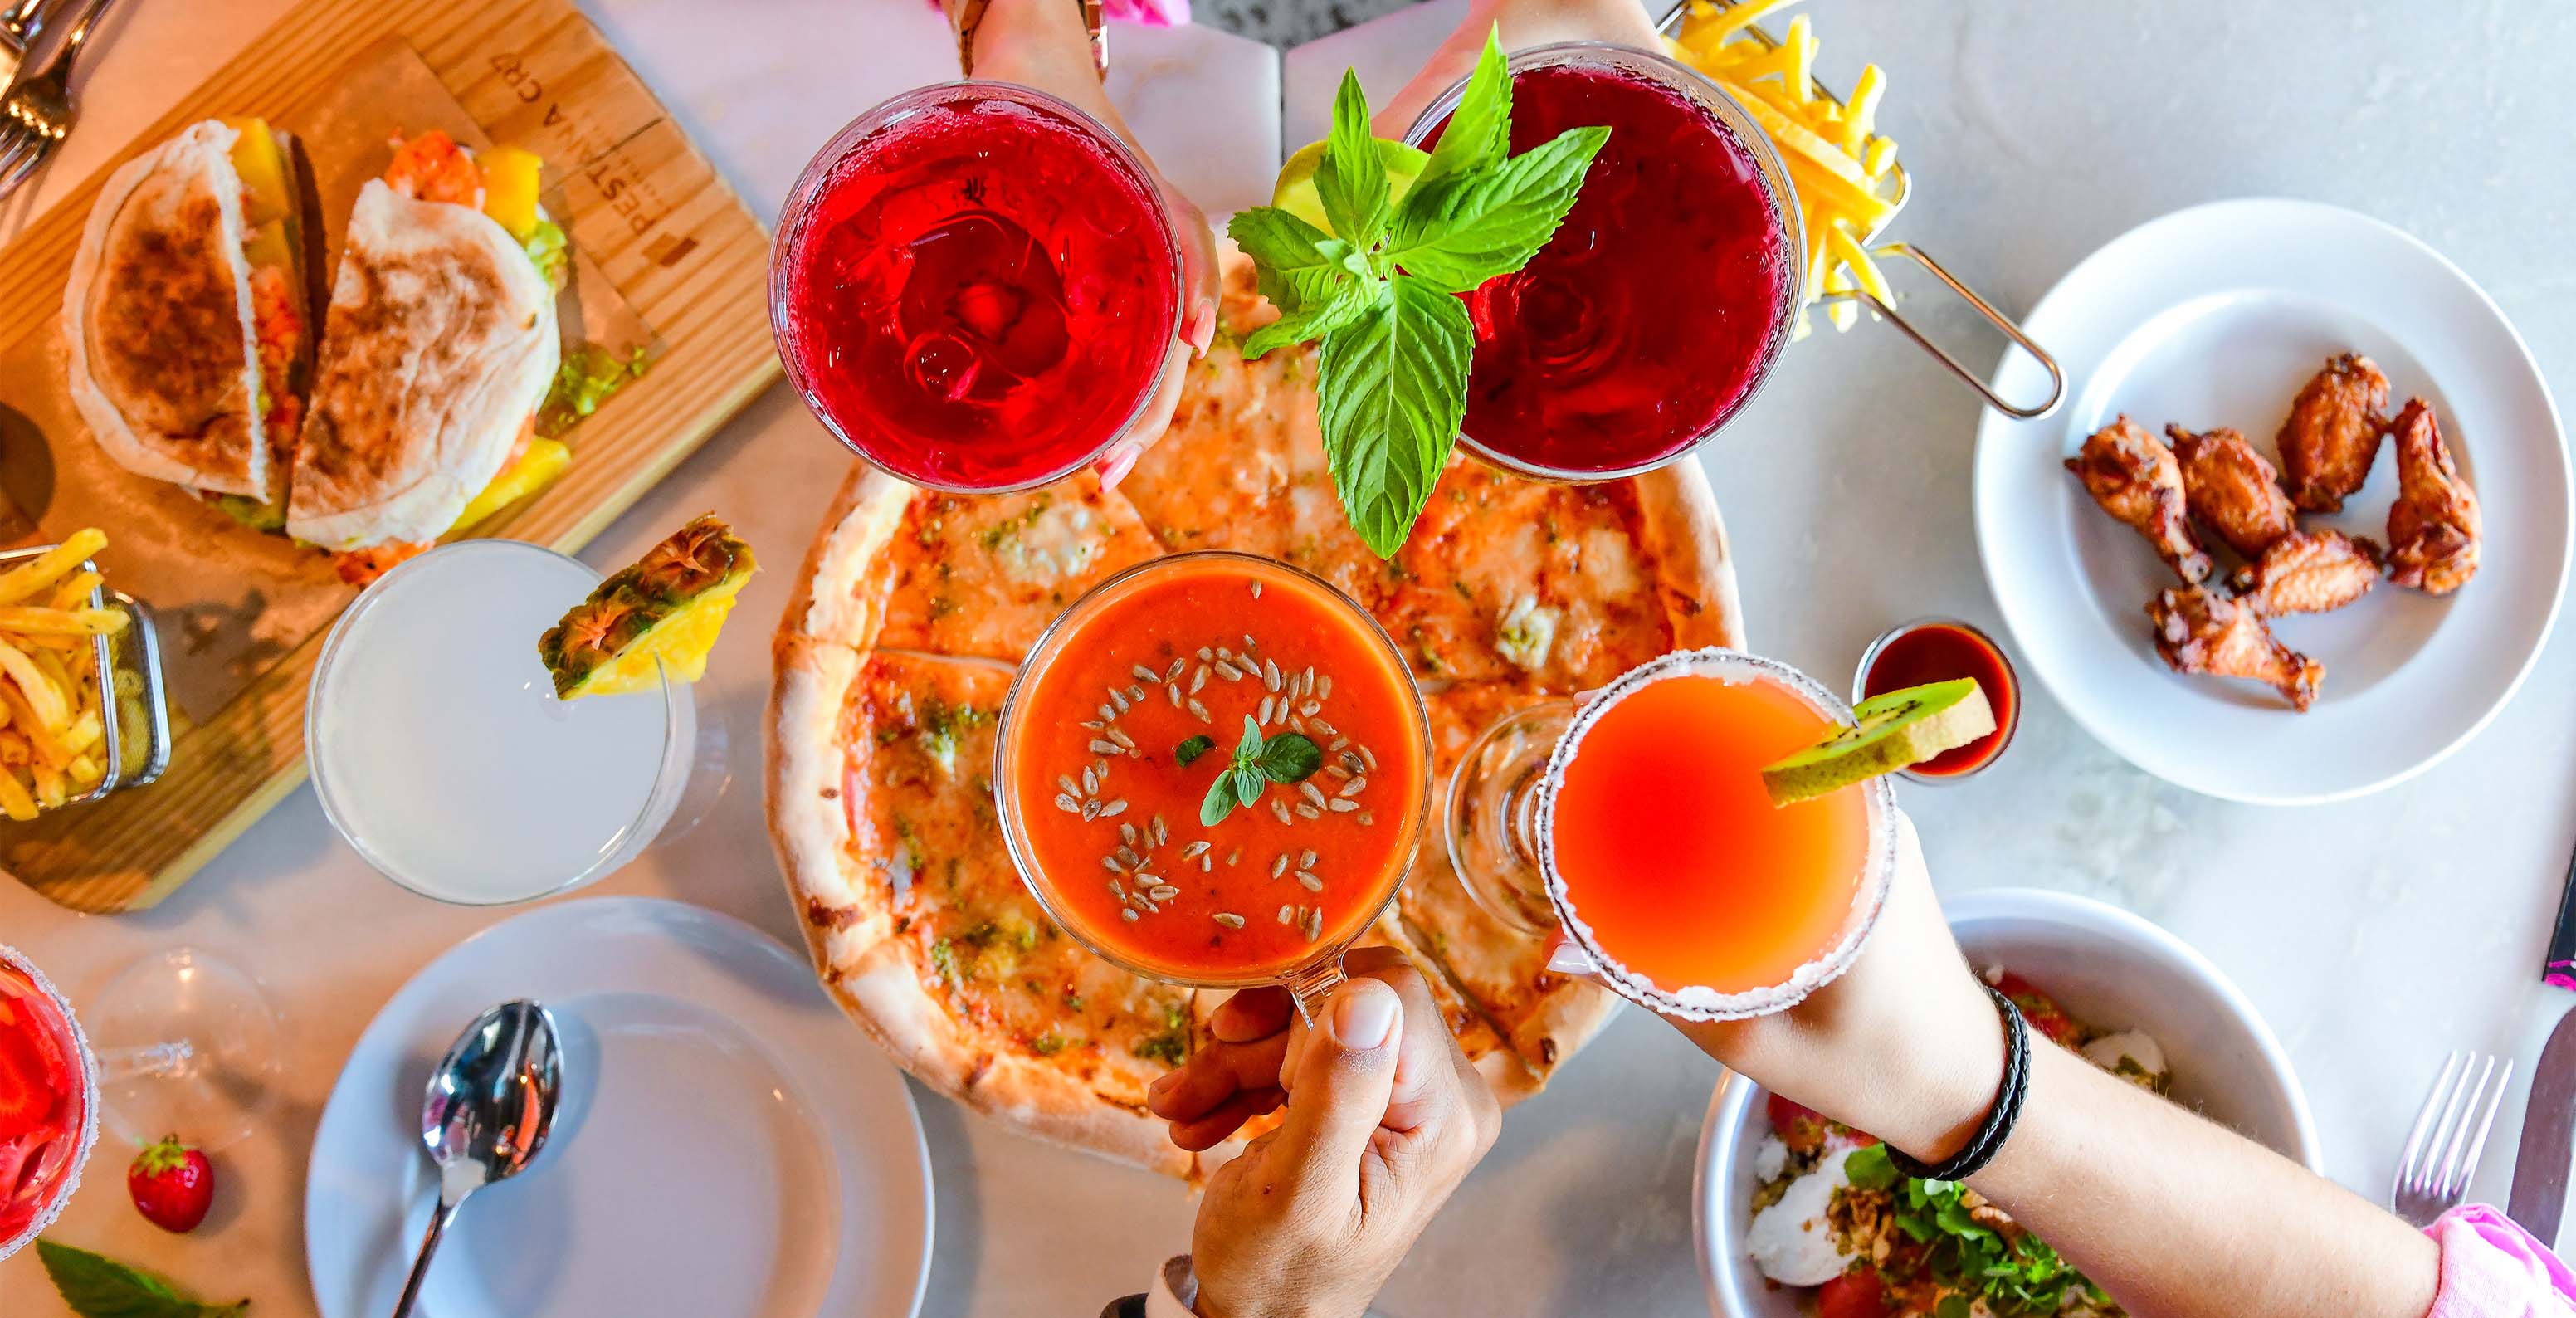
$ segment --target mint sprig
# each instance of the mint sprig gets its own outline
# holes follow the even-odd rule
[[[1248,358],[1294,342],[1321,341],[1320,420],[1328,466],[1351,524],[1371,550],[1386,559],[1402,546],[1451,452],[1465,408],[1474,331],[1458,295],[1523,267],[1555,235],[1609,129],[1574,128],[1518,156],[1509,155],[1512,86],[1497,35],[1490,31],[1483,53],[1423,172],[1400,200],[1394,199],[1356,74],[1345,72],[1315,182],[1330,233],[1276,206],[1247,209],[1228,222],[1229,235],[1254,261],[1260,290],[1283,314],[1245,341]]]
[[[1203,800],[1200,817],[1202,825],[1212,827],[1228,816],[1237,806],[1250,807],[1258,802],[1269,784],[1293,785],[1312,775],[1322,764],[1322,749],[1300,732],[1284,732],[1265,738],[1254,718],[1244,717],[1244,735],[1224,768],[1220,769]]]
[[[2100,1303],[2105,1297],[2098,1287],[2042,1240],[2025,1232],[2008,1234],[1976,1222],[1962,1198],[1963,1187],[1954,1182],[1906,1178],[1898,1172],[1883,1145],[1874,1144],[1852,1151],[1845,1163],[1846,1178],[1858,1189],[1891,1192],[1894,1225],[1910,1239],[1926,1247],[1922,1265],[1928,1274],[1954,1291],[1935,1310],[1936,1318],[1964,1318],[1971,1310],[1970,1298],[1982,1298],[1991,1311],[2005,1318],[2042,1318],[2059,1313],[2070,1297],[2080,1294]]]
[[[83,1318],[242,1318],[250,1304],[247,1300],[232,1304],[210,1304],[194,1300],[152,1275],[94,1253],[40,1238],[35,1244],[39,1260],[68,1307]]]

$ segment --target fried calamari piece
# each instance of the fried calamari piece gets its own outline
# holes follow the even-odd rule
[[[2329,529],[2293,533],[2275,542],[2252,563],[2236,570],[2231,581],[2240,599],[2250,601],[2268,616],[2333,611],[2360,599],[2382,576],[2382,552],[2374,542]]]
[[[2249,679],[2271,685],[2302,713],[2311,708],[2320,688],[2326,667],[2279,642],[2271,633],[2258,607],[2250,602],[2231,600],[2198,586],[2180,590],[2166,589],[2147,605],[2147,613],[2155,628],[2155,645],[2161,657],[2178,672]]]
[[[2292,504],[2281,488],[2274,468],[2239,431],[2223,427],[2196,434],[2170,423],[2165,429],[2179,464],[2189,512],[2239,554],[2251,561],[2296,529]]]
[[[2300,510],[2330,513],[2340,511],[2345,499],[2365,485],[2386,425],[2383,412],[2389,389],[2387,378],[2369,358],[2349,353],[2332,358],[2299,392],[2276,440],[2289,496]]]
[[[2089,436],[2076,456],[2064,462],[2100,507],[2116,519],[2138,530],[2187,583],[2197,584],[2206,579],[2212,564],[2189,526],[2182,473],[2172,451],[2124,414],[2112,425]]]
[[[2482,522],[2478,501],[2471,486],[2457,471],[2430,406],[2423,399],[2410,399],[2392,426],[2400,490],[2388,516],[2391,580],[2439,596],[2455,591],[2472,577],[2479,566]]]

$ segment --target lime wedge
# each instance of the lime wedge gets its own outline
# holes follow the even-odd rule
[[[1775,806],[1785,806],[1923,762],[1995,732],[1996,724],[1991,706],[1975,679],[1965,678],[1892,691],[1864,701],[1853,709],[1854,723],[1799,752],[1763,768],[1762,777]]]
[[[1329,234],[1332,230],[1315,183],[1326,143],[1320,141],[1303,146],[1286,160],[1275,182],[1272,203]],[[1400,201],[1429,162],[1429,154],[1406,144],[1386,139],[1376,139],[1380,161],[1388,177],[1391,202]]]

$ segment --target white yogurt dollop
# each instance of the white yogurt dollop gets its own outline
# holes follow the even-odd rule
[[[1836,1240],[1827,1216],[1835,1192],[1849,1185],[1845,1164],[1852,1150],[1845,1148],[1828,1152],[1815,1169],[1791,1182],[1780,1200],[1754,1215],[1746,1235],[1751,1255],[1764,1276],[1787,1286],[1818,1286],[1841,1274],[1855,1260]]]

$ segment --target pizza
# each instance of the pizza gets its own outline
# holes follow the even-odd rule
[[[1589,487],[1534,483],[1460,455],[1444,471],[1410,540],[1391,560],[1375,557],[1346,524],[1317,434],[1313,348],[1242,358],[1241,337],[1275,314],[1253,294],[1248,262],[1230,263],[1220,341],[1193,371],[1171,429],[1114,492],[1085,472],[1036,491],[980,498],[922,491],[863,464],[852,472],[819,528],[776,638],[765,775],[771,835],[820,978],[853,1019],[907,1071],[935,1090],[1031,1133],[1181,1177],[1203,1173],[1212,1157],[1177,1150],[1143,1104],[1148,1085],[1184,1059],[1220,997],[1126,974],[1058,929],[1018,879],[1000,831],[992,775],[997,719],[1015,668],[1056,616],[1096,583],[1161,554],[1218,547],[1275,557],[1327,580],[1380,620],[1426,695],[1440,789],[1469,741],[1496,716],[1593,687],[1672,648],[1741,644],[1732,572],[1712,492],[1696,463]],[[1361,940],[1400,948],[1422,966],[1464,1051],[1505,1104],[1534,1095],[1612,1016],[1617,1000],[1598,986],[1547,972],[1544,946],[1486,914],[1453,873],[1435,825],[1397,900]]]

